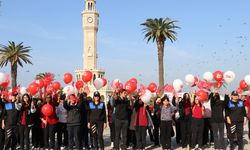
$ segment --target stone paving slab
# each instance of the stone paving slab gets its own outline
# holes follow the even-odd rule
[[[110,147],[110,143],[109,128],[105,129],[104,133],[105,149],[106,150],[111,150],[112,148]],[[248,129],[249,128],[245,127],[244,132],[244,150],[250,150],[250,142],[248,145],[249,140],[248,139]],[[147,137],[147,145],[146,150],[162,150],[162,148],[160,147],[154,147],[152,142],[150,140],[148,135]],[[173,137],[172,140],[172,149],[175,150],[182,150],[181,146],[176,144],[175,139],[175,137]],[[206,147],[202,150],[212,150],[215,148],[211,147]],[[229,146],[227,141],[224,142],[227,144],[227,148],[225,149],[229,150]],[[131,150],[132,148],[130,147],[127,149]]]

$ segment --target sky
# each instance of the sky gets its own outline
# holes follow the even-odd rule
[[[158,82],[158,72],[157,51],[156,44],[151,42],[147,43],[142,32],[143,26],[139,25],[149,18],[169,17],[174,20],[178,20],[177,24],[181,29],[176,30],[178,34],[175,42],[166,41],[165,46],[164,66],[165,68],[165,83],[171,83],[178,78],[184,81],[186,74],[193,74],[202,78],[203,73],[207,71],[213,72],[217,70],[226,71],[231,70],[235,72],[236,78],[230,87],[235,89],[246,74],[250,74],[249,60],[250,52],[249,38],[250,32],[250,0],[184,0],[128,0],[124,1],[112,0],[97,0],[97,9],[100,15],[99,21],[98,40],[98,67],[106,71],[105,77],[110,81],[114,79],[119,79],[124,82],[133,77],[137,78],[139,82],[146,85],[151,82]],[[30,0],[2,0],[0,8],[0,44],[7,44],[8,41],[23,42],[24,45],[33,47],[31,52],[33,65],[25,65],[24,68],[18,68],[18,82],[25,86],[34,80],[35,75],[41,72],[53,72],[56,76],[57,80],[62,81],[63,75],[66,72],[74,73],[77,68],[83,68],[83,51],[83,36],[81,14],[84,8],[84,0],[42,0],[38,1]],[[1,68],[1,72],[9,72],[9,67]]]

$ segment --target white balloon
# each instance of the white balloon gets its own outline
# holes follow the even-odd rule
[[[250,86],[250,75],[246,75],[244,79],[248,86],[249,84]]]
[[[183,83],[180,79],[176,79],[175,81],[174,79],[173,86],[173,87],[176,92],[180,92],[181,91],[183,87]]]
[[[26,93],[27,93],[26,87],[21,87],[20,90],[20,94],[23,95]]]
[[[117,84],[117,83],[121,83],[122,82],[118,79],[116,79],[112,81],[111,87],[115,90],[117,90],[118,89]]]
[[[191,74],[187,74],[185,77],[186,84],[189,85],[193,85],[193,84],[195,81],[195,79],[193,75]]]
[[[235,73],[232,71],[226,71],[223,76],[224,79],[227,84],[231,83],[235,78]]]
[[[141,100],[146,104],[149,104],[152,96],[151,90],[150,92],[147,88],[145,91],[145,94],[141,96]]]
[[[94,83],[93,83],[96,89],[97,90],[98,90],[104,86],[104,83],[102,79],[100,78],[98,78],[94,80]]]
[[[64,87],[63,91],[66,95],[70,95],[75,93],[75,89],[72,85],[68,85]]]
[[[213,80],[213,74],[210,72],[205,72],[203,75],[203,79],[209,82]]]
[[[5,74],[1,72],[0,73],[0,84],[1,84],[6,81],[6,78],[7,80],[6,74]]]

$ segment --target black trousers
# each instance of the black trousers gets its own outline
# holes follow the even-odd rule
[[[137,149],[145,149],[146,143],[146,135],[147,127],[143,126],[136,126],[135,129],[136,139]]]
[[[250,141],[250,118],[248,118],[248,137]]]
[[[155,145],[159,145],[159,129],[160,127],[158,122],[156,123],[154,123],[153,135],[154,137],[154,143]]]
[[[122,148],[122,149],[126,149],[127,147],[127,136],[128,124],[128,120],[122,120],[116,119],[115,122],[115,149],[119,149],[120,139],[121,136]]]
[[[110,136],[111,142],[115,142],[115,123],[109,123],[110,131]]]
[[[68,134],[68,150],[73,150],[73,149],[74,143],[77,150],[80,149],[81,149],[81,128],[80,130],[81,126],[79,125],[75,125],[77,126],[67,126]]]
[[[203,145],[214,142],[214,138],[212,129],[210,121],[210,118],[204,118],[204,124],[203,139]],[[209,137],[209,133],[210,135],[210,140]]]
[[[135,147],[136,149],[136,139],[135,130],[132,130],[128,129],[127,134],[127,145],[128,145],[132,144],[134,149]]]
[[[67,148],[68,144],[68,139],[67,124],[65,123],[58,123],[57,126],[57,130],[56,128],[57,132],[57,140],[58,148],[60,148],[62,146],[66,146]]]
[[[176,142],[178,145],[181,141],[181,132],[180,121],[178,120],[175,121],[176,133]]]
[[[3,129],[1,127],[0,130],[0,150],[3,150],[4,146],[5,134]]]
[[[203,136],[204,120],[202,119],[192,118],[192,124],[191,122],[192,130],[191,128],[192,135],[191,144],[191,148],[195,148],[195,145],[198,144],[199,148],[202,148],[203,144]]]
[[[238,150],[243,150],[243,122],[233,122],[229,125],[228,126],[229,137],[230,143],[230,150],[234,150],[236,145],[238,145]]]
[[[161,121],[160,127],[160,131],[161,135],[160,133],[161,144],[163,149],[171,149],[171,141],[172,125],[172,121]]]
[[[82,146],[80,147],[85,147],[87,150],[89,147],[89,138],[88,140],[89,136],[89,130],[87,126],[87,123],[82,123],[81,128],[81,142]]]
[[[96,150],[98,150],[98,149],[100,145],[101,150],[104,150],[104,143],[103,134],[104,126],[104,122],[97,122],[95,123],[91,123],[91,132],[94,142],[94,146]]]
[[[23,148],[28,149],[29,149],[30,142],[29,140],[29,136],[30,130],[31,128],[27,126],[21,125],[19,127],[20,143],[20,149],[25,149]]]
[[[188,116],[186,116],[181,120],[180,121],[180,122],[181,134],[182,132],[181,136],[181,140],[182,148],[186,148],[188,144],[189,146],[191,143],[191,129],[190,131],[191,127],[191,115]]]
[[[214,140],[214,148],[217,149],[223,149],[225,148],[224,143],[224,123],[211,123],[212,128],[213,132]]]
[[[38,147],[43,148],[44,146],[44,141],[43,130],[41,126],[40,125],[36,125],[32,127],[32,145],[36,148],[40,148]]]
[[[44,148],[55,149],[55,139],[56,125],[48,125],[48,123],[44,129],[43,128],[44,132]]]
[[[15,127],[9,127],[5,129],[5,145],[4,149],[6,150],[10,150],[8,149],[11,148],[11,150],[15,150],[16,148],[17,142],[17,138],[18,130],[17,126]]]

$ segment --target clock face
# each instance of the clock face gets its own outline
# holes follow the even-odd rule
[[[90,24],[91,23],[93,22],[93,18],[92,17],[88,17],[87,20]]]

